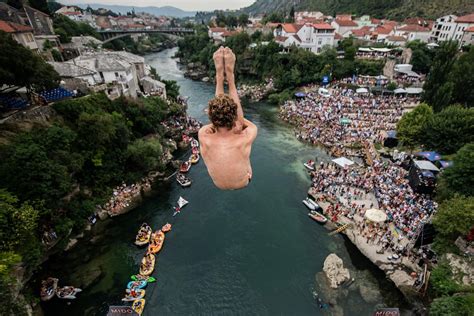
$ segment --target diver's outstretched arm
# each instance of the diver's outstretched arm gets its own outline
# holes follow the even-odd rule
[[[230,48],[225,48],[224,51],[225,71],[226,79],[228,84],[229,90],[229,95],[234,101],[237,105],[237,120],[245,127],[246,125],[244,121],[243,111],[240,100],[237,90],[235,82],[235,77],[234,72],[236,59],[235,55]]]
[[[215,65],[216,71],[216,89],[215,96],[223,95],[224,93],[224,73],[225,75],[224,68],[224,49],[222,46],[214,53],[213,57]]]

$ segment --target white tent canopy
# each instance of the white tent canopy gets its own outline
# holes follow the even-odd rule
[[[402,88],[398,88],[394,90],[395,95],[396,94],[401,94],[406,93],[408,92],[404,89]]]
[[[426,170],[438,172],[440,171],[432,162],[423,160],[415,160],[414,163],[418,168],[422,170]]]
[[[406,88],[406,93],[411,94],[420,94],[424,91],[423,90],[422,88],[408,87],[410,88]]]
[[[357,90],[356,88],[356,93],[361,94],[367,93],[369,92],[367,88],[358,88]]]
[[[354,164],[354,162],[344,157],[339,157],[341,158],[334,159],[331,161],[338,165],[342,167],[343,168],[347,167],[345,166],[350,166]]]

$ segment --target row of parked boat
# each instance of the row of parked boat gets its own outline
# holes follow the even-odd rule
[[[75,299],[77,293],[81,292],[82,290],[73,286],[58,287],[59,280],[56,278],[50,277],[45,280],[43,280],[41,284],[40,295],[40,299],[43,301],[47,301],[51,299],[56,295],[59,299]]]
[[[156,254],[159,253],[163,246],[165,238],[165,234],[171,230],[171,224],[167,223],[160,230],[153,232],[151,227],[144,222],[140,228],[136,236],[135,243],[138,246],[147,246],[147,251],[141,261],[138,274],[131,276],[131,281],[127,283],[126,294],[122,301],[132,302],[132,308],[139,316],[143,312],[146,302],[145,297],[147,284],[157,281],[152,275],[156,267]],[[193,181],[184,175],[189,171],[192,165],[198,163],[200,159],[199,152],[199,142],[192,137],[190,141],[192,149],[192,153],[189,159],[181,164],[176,179],[179,184],[183,187],[189,187]],[[173,216],[179,214],[182,208],[188,204],[188,201],[180,197],[174,210]]]
[[[125,297],[121,300],[127,302],[132,302],[132,309],[139,315],[141,315],[144,309],[146,301],[145,298],[146,291],[145,289],[149,283],[156,282],[156,278],[150,275],[154,272],[156,265],[156,254],[162,249],[165,238],[165,234],[171,230],[172,226],[168,223],[159,230],[152,232],[152,228],[147,223],[143,223],[138,232],[135,239],[135,244],[138,246],[147,246],[147,251],[141,261],[138,274],[131,276],[131,281],[128,282]]]
[[[302,201],[303,203],[310,211],[308,214],[308,216],[319,223],[324,224],[329,220],[323,215],[323,209],[314,200],[309,197],[307,197]],[[315,161],[311,160],[310,160],[303,164],[305,168],[310,171],[314,171],[315,169]]]
[[[181,163],[176,179],[179,184],[183,187],[187,187],[191,186],[192,182],[192,180],[184,175],[190,170],[192,165],[198,163],[200,159],[199,148],[199,143],[196,139],[192,138],[190,142],[191,144],[192,149],[192,153],[188,160]]]

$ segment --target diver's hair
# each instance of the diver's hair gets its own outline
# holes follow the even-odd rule
[[[210,100],[208,106],[209,104],[208,115],[210,120],[214,128],[226,127],[229,131],[234,127],[237,117],[237,105],[232,98],[225,94],[222,94]]]

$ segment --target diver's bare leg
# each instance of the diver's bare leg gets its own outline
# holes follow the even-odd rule
[[[225,73],[224,64],[224,49],[225,48],[221,47],[214,53],[213,57],[215,65],[216,71],[216,89],[215,96],[223,95],[224,93],[224,77]]]

